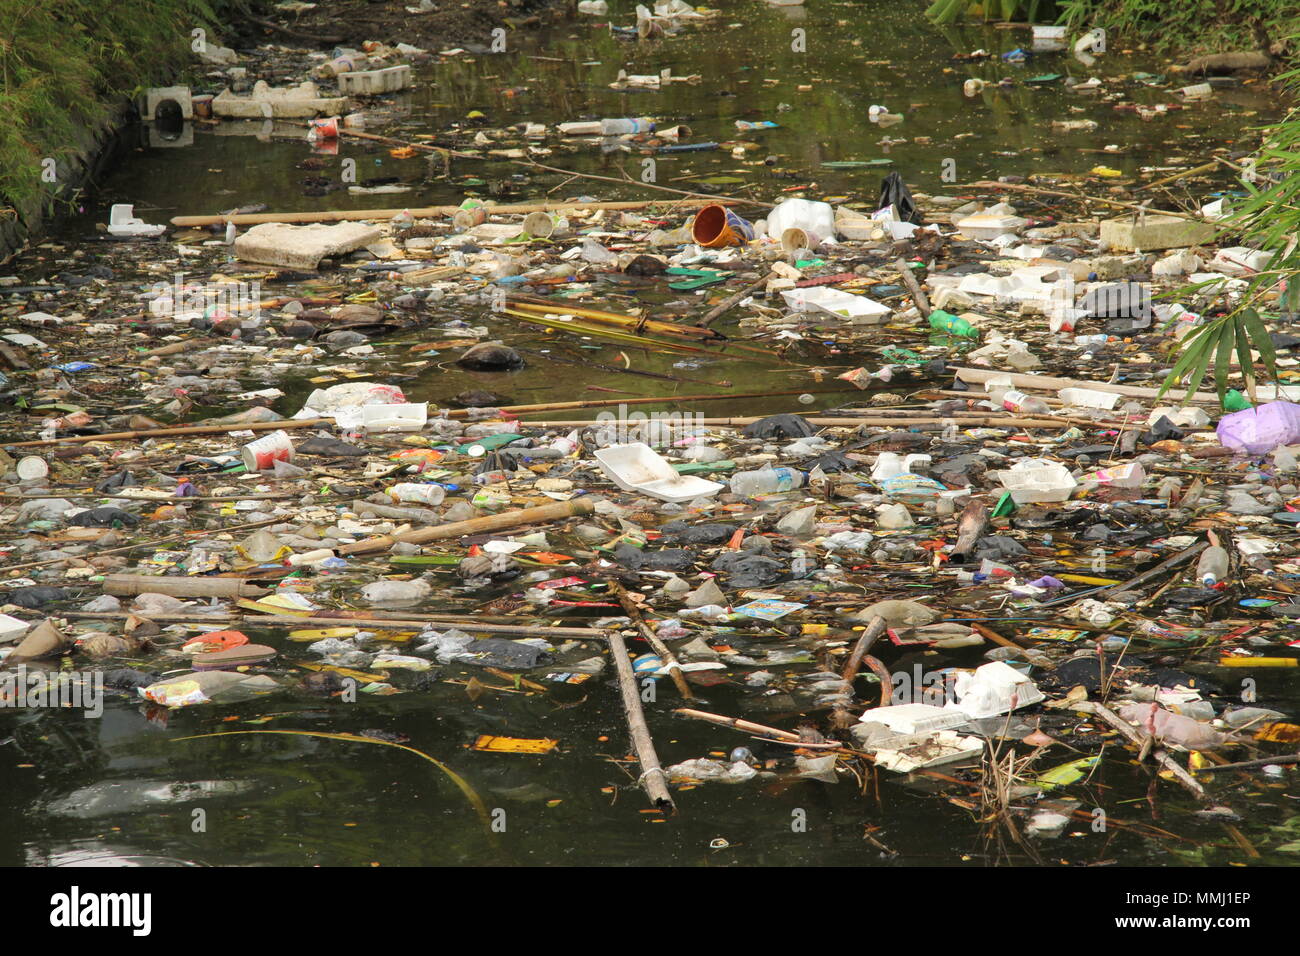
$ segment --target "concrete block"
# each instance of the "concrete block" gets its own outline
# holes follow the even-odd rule
[[[236,258],[243,261],[314,271],[322,259],[348,253],[378,240],[383,235],[380,227],[363,223],[346,222],[334,224],[293,225],[282,223],[266,223],[255,226],[236,238],[234,248]]]
[[[146,89],[143,95],[144,105],[142,112],[142,118],[148,122],[154,122],[159,105],[168,101],[173,101],[180,109],[182,119],[189,120],[193,118],[193,110],[190,87],[186,86],[173,86],[167,87]]]
[[[411,86],[412,73],[410,65],[400,65],[380,69],[339,74],[337,80],[340,92],[347,95],[374,95],[398,91]]]
[[[263,81],[258,81],[249,97],[237,96],[228,89],[224,90],[212,100],[213,115],[235,119],[290,118],[309,118],[322,114],[329,115],[342,113],[347,104],[347,97],[319,97],[314,83],[305,82],[296,87],[271,88]]]
[[[1105,221],[1101,223],[1100,240],[1102,248],[1123,251],[1141,250],[1145,251],[1189,247],[1207,244],[1213,240],[1215,233],[1214,224],[1164,215],[1148,215],[1135,223],[1131,217]]]

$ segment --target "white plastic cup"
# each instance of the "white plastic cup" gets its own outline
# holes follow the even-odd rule
[[[263,471],[273,468],[275,461],[292,462],[294,458],[294,449],[288,433],[282,430],[277,430],[244,446],[240,453],[248,472]]]

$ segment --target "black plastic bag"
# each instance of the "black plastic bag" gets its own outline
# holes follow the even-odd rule
[[[104,506],[80,512],[69,519],[69,525],[92,528],[110,528],[133,527],[139,524],[140,520],[138,516],[112,506]]]
[[[742,433],[745,438],[769,439],[798,438],[813,436],[816,431],[806,420],[797,415],[788,413],[766,417],[744,427]]]
[[[882,182],[877,208],[884,208],[890,205],[894,206],[901,221],[921,225],[922,219],[909,189],[898,172],[894,171],[888,174]]]

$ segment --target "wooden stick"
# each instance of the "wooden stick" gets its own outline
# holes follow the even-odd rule
[[[1017,184],[989,181],[979,181],[969,184],[967,188],[979,188],[1002,189],[1062,197],[1085,203],[1099,203],[1140,212],[1189,220],[1204,220],[1203,216],[1164,210],[1151,210],[1142,205],[1098,197],[1089,197],[1079,194],[1023,184]]]
[[[922,316],[928,316],[931,310],[929,301],[916,279],[912,271],[906,262],[901,257],[894,264],[899,271],[903,282],[908,288],[913,300]]]
[[[1028,647],[1004,637],[986,626],[972,622],[971,627],[987,639],[1002,646],[1015,650],[1023,654],[1030,663],[1053,671],[1057,665],[1036,648]]]
[[[337,548],[339,555],[351,555],[387,549],[397,542],[415,543],[419,544],[467,535],[499,531],[533,523],[543,523],[595,512],[595,504],[588,496],[564,502],[516,510],[418,530],[396,535],[379,535]]]
[[[1198,769],[1196,773],[1213,773],[1234,770],[1252,769],[1272,765],[1289,765],[1300,764],[1300,754],[1294,754],[1263,758],[1239,762],[1209,766]]]
[[[1140,587],[1152,580],[1185,563],[1209,547],[1209,541],[1200,542],[1169,558],[1150,569],[1116,585],[1112,586],[1101,592],[1101,595],[1112,593],[1118,593]]]
[[[1097,716],[1119,732],[1140,749],[1144,746],[1145,740],[1130,724],[1099,703],[1088,701],[1078,701],[1068,705],[1071,709]],[[1202,786],[1179,764],[1165,750],[1154,750],[1152,755],[1162,767],[1170,771],[1180,784],[1200,800],[1207,800],[1208,796]]]
[[[589,319],[599,323],[619,326],[631,329],[639,334],[645,332],[701,339],[725,339],[721,334],[694,326],[621,314],[604,310],[574,307],[562,301],[545,300],[532,297],[515,297],[507,299],[507,304],[517,310],[534,313],[569,314]]]
[[[855,678],[863,660],[873,645],[887,630],[887,623],[883,617],[878,615],[873,617],[855,645],[841,675],[843,680],[851,683]]]
[[[679,692],[686,700],[693,700],[694,696],[675,656],[645,620],[640,607],[632,600],[631,596],[621,584],[612,581],[612,587],[622,607],[643,637],[650,645],[663,662]]]
[[[675,812],[677,808],[666,786],[666,776],[659,762],[641,704],[634,673],[623,638],[617,631],[610,630],[606,635],[617,672],[620,690],[630,735],[642,771],[638,781],[645,790],[653,806],[661,810]]]
[[[747,296],[766,284],[770,276],[765,275],[745,286],[706,313],[696,324],[700,329],[707,329],[710,324],[732,308]]]

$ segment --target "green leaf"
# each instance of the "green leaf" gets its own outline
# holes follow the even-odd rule
[[[1268,332],[1256,310],[1252,308],[1242,310],[1241,316],[1256,348],[1259,352],[1269,374],[1276,381],[1278,376],[1275,349]]]
[[[1230,370],[1230,362],[1234,336],[1227,334],[1220,335],[1214,362],[1216,391],[1222,401],[1228,389],[1228,378]]]

